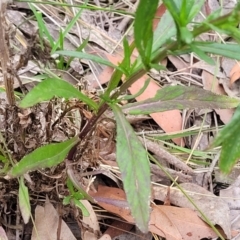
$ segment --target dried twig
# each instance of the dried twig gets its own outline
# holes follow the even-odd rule
[[[182,171],[191,175],[194,175],[194,171],[183,162],[179,159],[162,148],[156,143],[151,141],[147,139],[144,139],[139,137],[139,138],[143,144],[144,145],[145,145],[147,149],[155,154],[155,155],[169,163],[173,165],[180,170],[184,170]]]
[[[5,16],[5,11],[7,6],[8,0],[1,0],[0,3],[0,58],[5,88],[8,101],[11,106],[15,105],[15,101],[13,85],[13,75],[8,73],[8,64],[10,65],[9,51],[8,50],[9,45],[9,41],[5,31],[7,26]]]

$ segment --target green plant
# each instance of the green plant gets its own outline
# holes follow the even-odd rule
[[[78,190],[76,191],[74,188],[74,186],[70,179],[68,177],[67,182],[67,186],[69,190],[69,195],[64,197],[63,202],[64,205],[67,205],[72,203],[79,208],[80,208],[84,216],[88,217],[89,215],[89,213],[85,207],[80,201],[81,200],[85,199],[84,195]]]
[[[104,59],[79,51],[51,51],[56,54],[79,58],[83,58],[116,68],[106,90],[101,97],[100,104],[94,101],[65,82],[56,78],[47,78],[30,91],[20,103],[19,107],[26,108],[41,102],[49,100],[55,96],[67,99],[72,98],[78,98],[89,106],[94,114],[79,136],[58,144],[49,144],[38,149],[26,156],[10,170],[9,174],[14,177],[20,176],[27,172],[41,168],[54,166],[64,161],[65,157],[72,161],[78,143],[83,141],[95,126],[101,115],[110,107],[114,114],[117,125],[117,160],[122,176],[124,187],[132,214],[138,227],[144,232],[148,231],[149,209],[149,198],[151,193],[150,172],[148,154],[135,134],[133,129],[126,119],[123,111],[133,114],[146,114],[173,109],[196,108],[232,108],[237,107],[239,103],[238,99],[217,95],[210,92],[193,87],[171,86],[161,89],[153,98],[137,103],[130,103],[122,107],[118,104],[120,95],[126,91],[131,85],[152,68],[163,69],[159,62],[167,56],[193,52],[200,58],[209,63],[214,64],[213,60],[209,57],[208,53],[220,55],[240,60],[240,44],[224,44],[209,42],[202,42],[195,40],[197,36],[210,30],[222,32],[240,42],[240,32],[232,26],[239,24],[240,16],[240,3],[233,12],[224,16],[214,13],[201,23],[195,24],[191,21],[199,11],[204,1],[190,0],[175,1],[163,0],[168,11],[161,20],[157,29],[153,33],[152,24],[159,0],[141,0],[135,15],[134,35],[135,42],[130,44],[124,39],[124,57],[121,63],[117,66]],[[216,139],[215,145],[223,145],[222,162],[226,162],[224,154],[226,150],[232,148],[227,143],[231,134],[225,135],[224,129],[221,136]],[[67,203],[75,199],[79,200],[79,195],[74,190],[69,181],[68,184],[71,194],[65,201]],[[135,46],[141,55],[132,63],[130,59]],[[240,155],[239,148],[233,152],[231,166]],[[231,124],[227,129],[239,122],[238,110]],[[52,50],[57,50],[58,45],[54,45]],[[192,23],[192,31],[187,27]],[[123,75],[126,79],[121,83]],[[226,165],[220,165],[223,169]]]

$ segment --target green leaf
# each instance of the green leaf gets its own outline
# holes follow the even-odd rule
[[[47,101],[53,98],[54,97],[59,97],[68,99],[71,98],[76,98],[84,102],[89,106],[94,109],[97,109],[97,104],[92,100],[75,88],[70,84],[67,82],[63,80],[57,79],[45,79],[30,91],[19,104],[19,107],[23,108],[27,108],[32,106],[43,101]]]
[[[206,52],[223,56],[234,59],[239,60],[240,60],[240,45],[238,44],[223,44],[211,42],[194,42],[194,45],[200,49],[204,52]]]
[[[124,72],[124,70],[120,67],[113,64],[109,61],[103,58],[90,54],[82,52],[72,51],[64,50],[60,50],[62,51],[57,51],[54,53],[61,55],[72,57],[83,59],[92,60],[90,61],[96,62],[100,64],[101,64],[112,67],[121,71]]]
[[[189,1],[189,0],[187,1],[188,7],[187,6],[188,12],[188,22],[192,21],[195,16],[199,13],[205,1],[206,0],[193,0]]]
[[[170,40],[170,38],[176,35],[176,27],[172,17],[168,10],[166,11],[162,17],[155,31],[154,32],[153,48],[153,52],[157,50]]]
[[[127,39],[126,38],[125,36],[123,39],[124,54],[124,58],[122,62],[121,67],[127,70],[127,72],[129,72],[131,65],[131,58],[132,50],[131,50]]]
[[[74,145],[79,141],[78,137],[75,137],[71,139],[64,142],[51,144],[46,145],[35,150],[31,153],[25,156],[14,166],[10,172],[10,176],[17,177],[22,175],[29,171],[32,171],[43,168],[47,168],[58,165],[60,163],[64,160],[67,154]]]
[[[89,41],[89,36],[84,40],[83,40],[82,44],[77,48],[76,49],[75,51],[80,52],[86,47]],[[69,66],[72,61],[73,61],[74,57],[70,57],[67,62],[65,69],[68,69]]]
[[[192,52],[193,52],[201,59],[208,63],[208,64],[213,65],[215,64],[215,61],[199,48],[194,45],[194,43],[192,43],[190,47],[191,47]]]
[[[19,186],[19,206],[21,213],[23,219],[25,224],[27,224],[30,218],[31,214],[30,200],[29,197],[28,189],[25,185],[24,182],[23,177],[20,177]]]
[[[44,22],[42,15],[42,13],[36,10],[35,5],[36,4],[29,3],[29,6],[33,12],[37,20],[38,26],[39,31],[40,39],[41,48],[44,49],[43,41],[44,37],[44,35],[46,36],[49,42],[51,47],[55,46],[54,45],[54,40],[51,35],[47,28],[45,23]]]
[[[75,15],[74,13],[74,17],[71,20],[65,28],[64,26],[64,31],[62,33],[63,39],[64,39],[70,30],[74,27],[76,23],[79,19],[83,11],[83,9],[80,9]],[[56,45],[52,46],[51,54],[52,54],[59,48],[61,40],[60,37],[59,38],[55,44]],[[61,49],[63,49],[62,46]],[[84,5],[86,5],[85,3]]]
[[[67,205],[70,204],[70,199],[71,201],[72,196],[69,195],[69,196],[64,197],[63,200],[63,205]]]
[[[131,126],[122,112],[120,108],[116,105],[110,105],[114,113],[116,119],[117,125],[117,162],[120,169],[123,181],[124,189],[126,193],[127,198],[132,214],[135,219],[137,225],[141,231],[146,232],[148,231],[149,211],[149,198],[151,193],[150,170],[148,158],[146,150],[144,149],[142,145]]]
[[[122,107],[123,111],[134,115],[143,114],[149,114],[155,112],[159,112],[176,109],[197,108],[208,108],[212,109],[217,108],[217,109],[222,108],[220,109],[232,108],[236,107],[240,101],[239,99],[231,98],[227,96],[221,95],[217,95],[209,91],[199,88],[191,86],[192,87],[180,86],[170,86],[162,88],[158,91],[154,98],[151,98],[147,100],[135,103],[128,104]]]
[[[140,0],[138,7],[136,11],[134,27],[134,37],[136,46],[142,59],[143,65],[147,68],[149,67],[153,41],[153,32],[152,28],[153,20],[155,13],[157,9],[159,0]]]
[[[82,204],[80,200],[74,199],[73,200],[73,201],[75,205],[76,206],[81,210],[84,217],[89,217],[90,215],[90,214],[87,209],[84,205],[85,204]]]
[[[236,164],[240,157],[240,136],[239,132],[240,126],[240,106],[238,106],[233,117],[229,123],[222,129],[217,137],[213,142],[213,146],[222,146],[221,154],[220,156],[219,167],[221,171],[227,174],[229,173],[235,164]]]
[[[133,95],[128,95],[121,98],[118,100],[129,100],[135,98],[139,96],[145,91],[148,86],[150,82],[150,78],[149,78],[144,82],[144,86],[139,90],[140,91]]]
[[[163,2],[166,7],[170,13],[173,18],[175,23],[177,24],[175,25],[180,25],[180,9],[178,4],[173,0],[163,0]],[[177,1],[180,2],[182,1]]]

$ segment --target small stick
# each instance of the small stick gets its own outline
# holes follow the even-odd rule
[[[15,101],[13,83],[13,78],[12,74],[8,74],[8,63],[10,63],[8,47],[9,40],[6,40],[6,31],[5,33],[6,26],[5,13],[8,1],[9,0],[0,0],[0,59],[2,70],[3,78],[6,91],[7,98],[8,102],[11,106],[15,105]]]

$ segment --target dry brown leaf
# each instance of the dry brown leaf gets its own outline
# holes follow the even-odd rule
[[[232,85],[235,81],[239,80],[240,76],[240,61],[238,61],[233,67],[230,72],[230,84]]]
[[[188,69],[189,65],[190,64],[187,64],[184,60],[179,57],[170,55],[169,57],[168,55],[168,58],[171,62],[176,68],[178,71],[185,72],[190,72],[189,67]]]
[[[111,225],[111,226],[103,233],[108,235],[112,237],[110,238],[114,238],[119,236],[123,234],[124,233],[129,232],[133,227],[133,225],[126,222],[121,221],[117,220],[114,220]]]
[[[219,83],[217,78],[216,78],[210,73],[204,70],[203,70],[202,74],[204,89],[209,90],[217,94],[219,94],[226,95],[225,91]],[[214,109],[219,116],[223,123],[227,124],[231,119],[233,115],[234,111],[233,109]]]
[[[83,216],[82,221],[86,226],[92,232],[97,236],[100,232],[99,222],[98,221],[95,211],[94,211],[92,206],[89,202],[88,200],[80,200],[80,201],[85,207],[89,213],[89,217],[87,217]]]
[[[85,231],[83,235],[83,240],[97,240],[97,238],[95,234],[89,231]]]
[[[40,239],[49,240],[57,240],[57,234],[59,219],[60,219],[58,213],[50,202],[49,199],[46,199],[45,206],[43,207],[38,205],[35,210],[35,221],[37,232],[36,234],[36,232],[34,228],[33,228],[31,240],[36,240]],[[61,239],[76,240],[76,239],[65,222],[62,219],[60,236]]]
[[[0,240],[8,240],[8,238],[5,231],[1,225],[0,227]]]
[[[195,184],[189,183],[183,183],[179,185],[186,190],[188,194],[194,202],[201,210],[205,215],[214,225],[216,224],[220,226],[224,231],[228,238],[232,237],[231,236],[229,212],[229,208],[227,204],[220,198],[214,195],[210,192],[203,188]],[[196,210],[194,206],[189,201],[181,191],[173,187],[170,192],[170,200],[171,204],[182,207],[191,209]],[[154,194],[154,198],[158,200],[164,201],[165,197],[167,193],[167,189],[159,186],[153,186]],[[197,212],[200,218],[201,214]]]
[[[98,205],[99,205],[108,211],[117,214],[130,223],[134,223],[134,219],[131,215],[130,209],[126,200],[126,196],[124,191],[121,189],[117,188],[113,188],[99,185],[98,190],[95,194],[95,192],[89,192],[90,195],[97,201]]]
[[[152,211],[150,217],[149,227],[149,231],[158,234],[159,236],[166,237],[167,240],[178,240],[187,239],[191,240],[199,239],[205,237],[216,237],[215,232],[205,223],[198,217],[197,213],[190,209],[173,207],[171,206],[152,206]],[[99,186],[98,193],[91,193],[91,196],[97,200],[99,205],[108,211],[118,215],[130,223],[134,223],[134,220],[131,215],[130,210],[127,203],[125,194],[123,190],[117,188],[113,188],[104,186]],[[171,198],[171,191],[170,196]]]
[[[100,238],[97,240],[111,240],[112,239],[108,234],[105,234]]]
[[[151,219],[149,225],[149,230],[154,233],[166,238],[168,240],[194,240],[204,238],[213,238],[217,236],[215,232],[205,223],[201,220],[193,210],[185,208],[181,208],[170,206],[158,206],[154,205],[151,215]]]
[[[232,229],[237,230],[240,232],[240,190],[240,176],[238,176],[236,180],[226,189],[224,189],[220,190],[220,197],[222,197],[225,202],[229,205],[230,211],[230,216],[232,225],[231,226]]]

